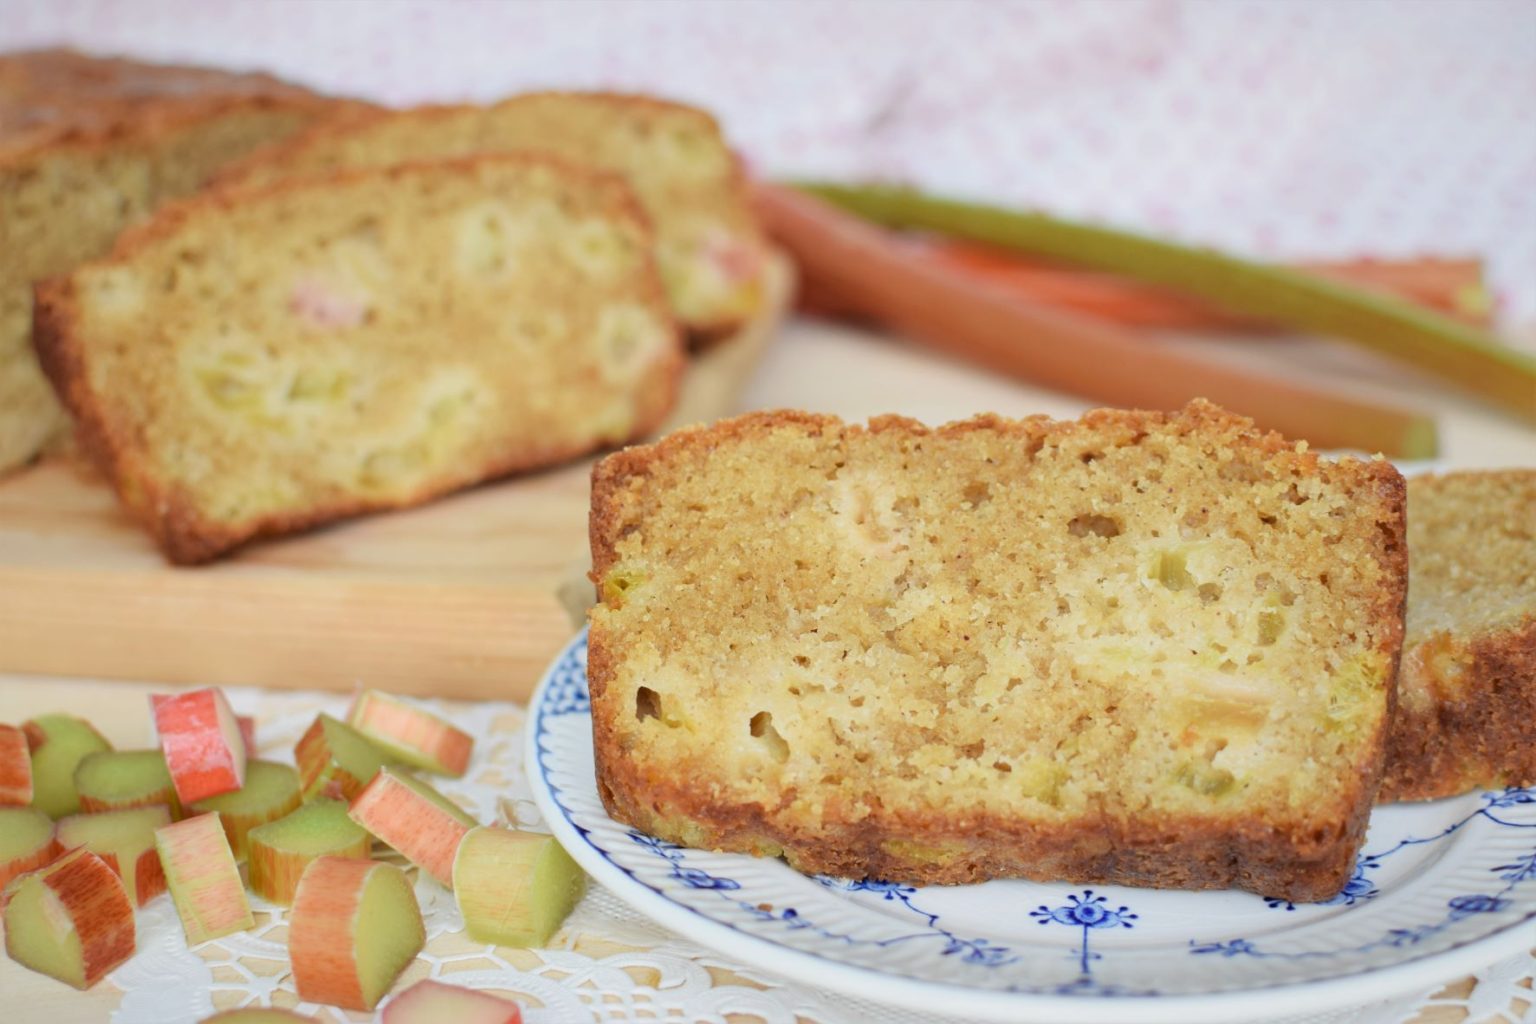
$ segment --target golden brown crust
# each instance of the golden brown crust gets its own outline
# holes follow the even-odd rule
[[[465,103],[422,104],[402,111],[361,105],[341,111],[312,125],[290,137],[262,148],[222,170],[212,184],[235,186],[266,175],[267,171],[297,157],[311,148],[328,143],[339,137],[366,130],[375,124],[402,117],[431,121],[494,108]],[[701,119],[717,134],[721,131],[715,117],[701,109],[651,96],[608,91],[583,92],[548,90],[520,94],[502,101],[508,103],[567,97],[580,97],[617,105],[649,107],[657,111],[683,112]],[[745,201],[745,180],[737,161],[736,176]]]
[[[312,116],[371,107],[361,101],[330,99],[303,87],[261,72],[232,72],[214,68],[151,63],[117,57],[99,57],[64,49],[0,53],[0,164],[32,160],[54,152],[97,153],[128,145],[150,145],[205,121],[242,112],[297,112]]]
[[[440,160],[411,161],[380,168],[343,168],[313,177],[280,180],[254,188],[216,182],[196,194],[161,205],[152,218],[121,233],[108,258],[114,260],[126,258],[155,241],[175,234],[183,225],[211,209],[229,209],[265,197],[345,187],[348,183],[376,178],[397,179],[435,168],[468,170],[482,165],[511,164],[548,166],[565,175],[598,184],[604,192],[609,214],[635,219],[649,226],[649,219],[621,176],[544,154],[524,153],[520,154],[483,154]]]
[[[29,163],[57,154],[68,154],[87,157],[127,147],[151,148],[166,139],[206,122],[241,113],[297,113],[315,115],[326,109],[329,102],[318,98],[265,96],[237,96],[233,97],[213,97],[194,103],[179,103],[159,109],[138,110],[127,116],[115,109],[105,110],[83,121],[36,124],[7,133],[0,140],[0,167]]]
[[[400,111],[357,105],[318,120],[298,133],[262,148],[224,168],[213,180],[214,187],[241,187],[269,180],[274,169],[281,171],[287,163],[303,164],[304,154],[393,119],[408,119],[417,123],[447,119],[470,113],[492,111],[506,105],[570,98],[628,109],[645,109],[693,118],[706,128],[708,133],[723,140],[723,133],[717,119],[706,110],[653,96],[612,91],[564,91],[550,90],[519,94],[487,107],[470,104],[428,104]],[[733,318],[695,319],[685,323],[689,349],[702,352],[738,334],[751,318],[746,314]],[[757,245],[765,254],[766,243],[751,203],[743,161],[732,154],[728,190],[734,197],[736,206],[750,224]]]
[[[64,47],[0,53],[0,107],[8,114],[39,97],[58,97],[75,101],[143,102],[203,95],[207,93],[312,94],[306,89],[263,72],[237,72],[200,66],[154,63],[124,57],[92,55]]]
[[[1380,801],[1385,802],[1443,799],[1476,788],[1536,785],[1536,743],[1532,737],[1536,713],[1536,616],[1529,616],[1522,625],[1470,639],[1435,638],[1414,646],[1403,655],[1403,677],[1416,676],[1437,699],[1421,707],[1399,706],[1390,738]],[[1444,669],[1453,664],[1458,669],[1453,680]]]
[[[663,838],[693,846],[784,857],[800,871],[924,884],[968,883],[998,877],[1196,889],[1235,887],[1301,902],[1334,896],[1351,875],[1378,786],[1395,688],[1386,686],[1388,712],[1361,742],[1360,774],[1338,779],[1324,812],[1303,821],[1227,820],[1139,817],[1127,820],[1101,813],[1050,826],[987,815],[953,818],[882,806],[856,821],[842,821],[834,814],[808,828],[787,827],[760,807],[713,800],[694,780],[676,778],[668,765],[649,765],[624,751],[614,721],[603,712],[622,657],[616,638],[595,617],[587,651],[599,796],[612,817]],[[594,584],[602,580],[618,560],[617,546],[638,524],[635,496],[648,476],[679,456],[794,426],[810,432],[902,432],[917,436],[993,430],[1030,447],[1077,426],[1038,417],[1015,421],[988,414],[933,429],[899,415],[845,428],[836,417],[773,410],[679,431],[656,443],[611,454],[593,466],[590,526]],[[1394,679],[1402,637],[1407,565],[1403,479],[1389,464],[1380,461],[1342,463],[1334,471],[1350,476],[1373,511],[1380,512],[1377,556],[1387,583],[1376,597],[1369,619],[1378,629],[1377,650],[1391,666],[1387,678]],[[1283,437],[1254,431],[1250,422],[1199,400],[1177,414],[1104,410],[1089,412],[1081,423],[1133,437],[1158,424],[1195,432],[1210,428],[1243,430],[1243,442],[1267,454],[1296,451]],[[913,842],[947,851],[942,863],[907,851],[899,844]],[[1306,472],[1319,471],[1315,452],[1297,455]]]
[[[73,284],[67,277],[38,283],[34,289],[33,344],[40,364],[61,402],[75,418],[76,438],[83,451],[114,480],[118,479],[117,456],[108,431],[86,389],[82,354],[75,334],[68,325],[69,313],[73,298]]]
[[[625,448],[607,455],[593,465],[591,480],[591,509],[589,528],[593,567],[588,577],[596,584],[613,564],[615,557],[614,545],[631,528],[622,518],[620,494],[633,480],[645,476],[651,467],[673,457],[684,449],[698,446],[707,447],[724,440],[766,432],[780,425],[799,424],[814,428],[837,429],[842,423],[836,417],[786,410],[753,413],[721,421],[709,426],[695,425],[674,431],[653,444]]]
[[[40,364],[63,404],[75,421],[77,443],[108,479],[128,510],[148,531],[170,560],[179,564],[196,564],[215,556],[220,549],[217,531],[202,523],[184,500],[169,492],[144,467],[127,436],[108,421],[88,383],[85,356],[74,323],[73,282],[67,277],[36,284],[33,341]]]
[[[1381,796],[1382,801],[1439,799],[1479,788],[1536,784],[1536,743],[1532,742],[1532,722],[1536,720],[1536,469],[1455,472],[1414,478],[1408,485],[1411,574],[1407,637],[1400,675],[1400,702],[1391,737]]]
[[[1323,900],[1335,895],[1351,875],[1370,807],[1362,801],[1341,829],[1322,835],[1301,835],[1261,826],[1238,831],[1200,819],[1152,818],[1125,821],[1106,818],[1084,819],[1053,829],[999,817],[943,820],[892,815],[867,819],[855,825],[795,831],[765,827],[765,819],[748,807],[699,804],[687,787],[669,779],[631,779],[628,767],[615,771],[616,753],[599,747],[598,790],[608,814],[651,834],[704,848],[736,852],[782,854],[790,865],[803,872],[927,885],[969,884],[996,878],[1024,878],[1040,881],[1188,889],[1236,888],[1300,902]],[[886,844],[919,835],[923,844],[952,844],[954,861],[938,866],[891,853]],[[589,675],[611,671],[604,653],[596,669],[589,652]]]
[[[31,283],[104,253],[119,230],[165,198],[198,188],[219,161],[298,127],[340,104],[268,75],[91,56],[65,49],[0,54],[0,278],[5,294],[0,296],[0,413],[0,472],[30,460],[64,429],[66,419],[25,345],[31,318]]]
[[[566,446],[539,444],[512,447],[467,475],[428,481],[412,494],[397,500],[355,498],[265,517],[233,526],[203,517],[192,498],[173,483],[162,480],[146,461],[131,424],[112,423],[89,383],[87,359],[78,328],[72,279],[65,277],[36,285],[33,342],[39,361],[65,407],[76,419],[81,447],[104,472],[122,500],[172,562],[184,565],[202,564],[253,540],[298,532],[344,518],[418,505],[450,492],[490,480],[567,461],[593,451],[600,443]],[[325,177],[284,181],[259,189],[215,188],[161,207],[152,219],[121,234],[107,262],[125,260],[208,213],[266,196],[344,188],[349,182],[372,178],[398,179],[429,169],[456,168],[469,170],[485,164],[541,164],[600,186],[609,205],[606,213],[646,223],[645,215],[620,177],[543,156],[486,155],[424,164],[403,164],[384,169],[341,170]],[[645,411],[626,440],[640,439],[656,429],[673,407],[685,367],[680,351],[671,362],[662,386],[647,396]],[[653,308],[665,309],[666,301],[653,267],[648,299]]]

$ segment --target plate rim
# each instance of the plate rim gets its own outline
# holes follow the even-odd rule
[[[781,978],[883,1005],[952,1018],[955,1005],[962,1000],[967,1017],[992,1021],[1054,1020],[1093,1008],[1094,1019],[1122,1024],[1226,1024],[1237,1010],[1256,1020],[1367,1005],[1447,983],[1536,946],[1536,910],[1490,934],[1435,952],[1333,978],[1297,981],[1213,993],[1100,997],[1014,992],[918,978],[834,959],[749,932],[673,899],[637,878],[615,862],[566,814],[549,782],[541,743],[548,691],[557,670],[588,637],[585,625],[560,650],[545,669],[528,702],[528,717],[524,727],[526,772],[536,805],[552,833],[584,871],[633,909],[688,940]]]

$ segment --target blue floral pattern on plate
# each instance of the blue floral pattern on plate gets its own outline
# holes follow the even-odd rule
[[[959,997],[977,1019],[1020,1020],[1030,1012],[1096,999],[1116,1004],[1168,1007],[1167,1020],[1234,1020],[1235,1006],[1271,1007],[1273,987],[1378,975],[1376,992],[1417,988],[1437,958],[1522,944],[1518,926],[1536,917],[1536,790],[1510,789],[1447,803],[1380,809],[1349,884],[1328,902],[1306,905],[1233,893],[1178,893],[1110,888],[1084,889],[1011,881],[968,887],[917,887],[878,880],[799,875],[779,862],[687,849],[644,834],[607,818],[593,782],[583,633],[551,668],[532,703],[529,764],[536,797],[555,832],[596,879],[665,924],[744,959],[861,995],[952,1013]],[[1365,905],[1381,912],[1368,916],[1353,913]]]

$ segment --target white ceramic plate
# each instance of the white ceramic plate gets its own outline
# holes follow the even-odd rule
[[[563,651],[532,697],[527,764],[537,803],[553,832],[590,875],[636,909],[678,933],[730,957],[805,983],[908,1009],[996,1021],[1083,1019],[1127,1022],[1248,1020],[1360,1004],[1429,988],[1536,945],[1536,789],[1515,789],[1377,811],[1347,890],[1326,904],[1296,905],[1236,892],[1191,892],[1002,881],[963,887],[912,887],[802,875],[779,861],[685,849],[651,838],[607,817],[596,792],[586,678],[586,634],[582,633]]]

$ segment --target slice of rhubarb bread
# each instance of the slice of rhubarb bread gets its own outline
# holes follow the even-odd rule
[[[112,256],[40,288],[36,343],[42,364],[122,498],[174,562],[201,562],[257,536],[280,534],[354,514],[409,505],[500,475],[545,466],[647,433],[671,409],[684,356],[654,263],[648,226],[622,179],[544,158],[482,157],[458,161],[346,172],[255,192],[210,192],[171,207],[122,238]]]
[[[1410,578],[1404,655],[1399,681],[1399,704],[1389,746],[1382,800],[1434,799],[1481,788],[1536,785],[1536,469],[1518,469],[1488,472],[1460,472],[1408,480]]]
[[[0,54],[0,473],[32,459],[68,422],[38,366],[30,344],[33,283],[105,254],[122,229],[145,218],[156,205],[196,190],[221,166],[291,133],[341,105],[269,76],[84,55],[64,49]]]
[[[1406,566],[1402,477],[1385,461],[1327,460],[1201,401],[1176,414],[1099,410],[1074,423],[982,417],[933,429],[893,416],[859,426],[801,413],[753,414],[608,456],[594,470],[591,534],[599,604],[591,614],[589,665],[599,792],[614,817],[684,845],[784,856],[800,870],[923,884],[1007,877],[1188,888],[1236,887],[1298,900],[1329,898],[1348,880],[1378,786],[1401,638]]]
[[[674,308],[696,342],[707,343],[730,334],[750,320],[766,301],[764,278],[767,268],[765,243],[746,196],[740,170],[712,116],[695,108],[645,97],[592,93],[540,93],[516,96],[490,106],[427,107],[397,111],[377,111],[334,119],[232,167],[223,180],[250,185],[346,167],[385,165],[403,161],[486,152],[541,151],[623,174],[631,183],[655,226],[658,262]]]

